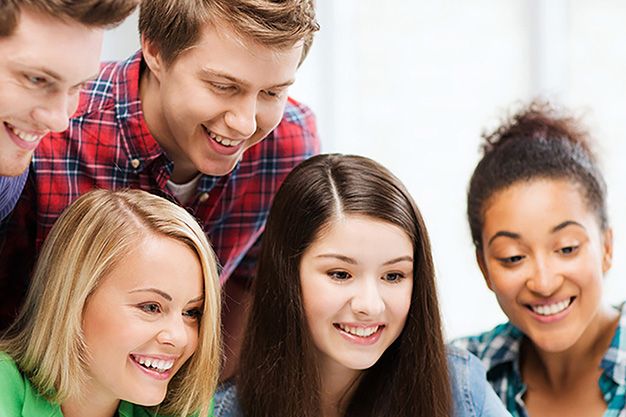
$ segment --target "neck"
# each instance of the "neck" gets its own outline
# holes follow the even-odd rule
[[[522,345],[522,370],[524,374],[524,380],[528,382],[536,378],[541,378],[555,392],[567,390],[576,385],[582,375],[586,375],[590,372],[600,372],[599,365],[610,344],[619,320],[619,312],[608,306],[601,306],[594,318],[577,341],[569,348],[560,352],[548,352],[542,350],[528,340]]]
[[[159,92],[161,87],[158,79],[151,73],[150,69],[146,66],[141,73],[139,83],[139,95],[142,105],[143,116],[148,129],[156,141],[161,147],[172,161],[174,166],[173,171],[170,178],[174,183],[181,184],[188,182],[196,176],[198,172],[193,163],[186,158],[183,151],[179,147],[173,140],[173,135],[168,126],[164,116]]]
[[[358,384],[362,371],[349,370],[339,365],[333,367],[326,366],[321,373],[321,382],[320,397],[322,417],[339,417],[343,416],[352,395]]]
[[[69,399],[63,402],[61,406],[62,412],[64,417],[111,417],[115,416],[120,400],[106,400],[99,398],[86,395],[80,399]]]

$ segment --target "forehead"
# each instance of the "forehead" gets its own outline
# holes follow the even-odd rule
[[[206,70],[227,74],[232,77],[243,80],[252,84],[271,85],[277,85],[293,80],[302,54],[303,46],[301,42],[294,45],[278,48],[264,45],[245,38],[226,27],[216,31],[213,25],[206,25],[202,28],[200,39],[174,61],[173,66],[183,66],[191,70]]]
[[[98,69],[104,29],[88,27],[75,22],[68,22],[28,10],[21,10],[19,21],[14,33],[7,37],[0,38],[0,52],[4,58],[6,63],[19,67],[42,68],[60,75],[65,79],[80,81],[93,75]]]
[[[563,179],[536,179],[528,181],[519,181],[508,187],[493,194],[486,203],[483,213],[484,230],[506,228],[521,232],[535,230],[544,226],[550,228],[566,220],[572,220],[582,223],[594,222],[598,224],[596,214],[585,196],[583,187],[576,182]]]
[[[319,232],[308,251],[313,252],[319,252],[333,250],[353,253],[356,257],[360,257],[370,249],[384,257],[396,256],[400,252],[412,253],[413,245],[409,236],[403,229],[393,224],[370,216],[350,214],[344,214],[325,225]]]

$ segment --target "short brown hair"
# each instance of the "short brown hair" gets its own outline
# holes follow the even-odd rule
[[[63,0],[2,0],[0,4],[0,37],[7,37],[11,35],[18,25],[21,11],[27,9],[66,21],[79,23],[89,27],[112,27],[122,22],[135,8],[141,0],[75,0],[71,1]]]
[[[199,1],[177,0],[151,0],[142,2],[140,6],[139,33],[155,45],[166,63],[172,63],[179,54],[195,44],[200,36],[203,24],[225,25],[246,40],[251,40],[265,46],[280,48],[290,47],[301,41],[304,45],[301,63],[306,56],[312,43],[314,33],[320,28],[316,20],[313,0],[203,0]]]

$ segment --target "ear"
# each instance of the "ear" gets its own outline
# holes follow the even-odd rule
[[[613,234],[611,228],[607,228],[603,234],[603,249],[602,268],[604,274],[610,269],[612,265],[613,245]]]
[[[490,280],[484,257],[484,252],[483,254],[482,250],[477,248],[475,252],[475,255],[477,263],[480,269],[486,284],[488,288],[492,291],[493,291],[493,289]]]
[[[161,54],[157,46],[153,42],[149,40],[143,35],[141,37],[141,45],[143,57],[145,61],[147,66],[154,77],[158,80],[160,80],[161,73],[162,73],[165,67]]]

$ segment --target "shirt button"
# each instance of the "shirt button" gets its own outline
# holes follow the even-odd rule
[[[140,160],[136,158],[135,158],[131,160],[131,166],[135,169],[137,169],[140,165]]]
[[[207,193],[205,192],[201,194],[199,198],[199,201],[202,203],[206,202],[209,198],[209,193]]]

